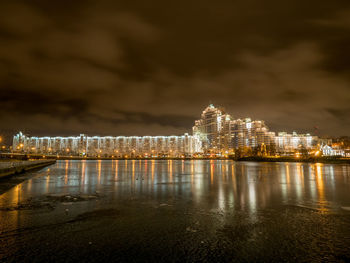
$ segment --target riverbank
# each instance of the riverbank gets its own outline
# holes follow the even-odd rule
[[[317,158],[313,157],[300,158],[292,157],[252,157],[230,158],[207,158],[203,157],[189,158],[178,158],[174,157],[164,158],[112,158],[105,157],[107,158],[88,157],[84,158],[78,157],[60,157],[56,160],[230,160],[237,161],[260,162],[294,162],[317,163],[343,163],[350,164],[350,158],[339,158],[321,157]]]
[[[222,157],[212,158],[199,157],[191,158],[192,157],[184,158],[169,157],[159,158],[143,158],[139,157],[135,158],[115,158],[107,157],[101,158],[93,157],[69,157],[61,156],[56,160],[231,160],[236,161],[259,162],[294,162],[317,163],[332,163],[336,164],[341,163],[350,164],[350,158],[325,157],[304,157],[306,158],[298,157],[300,158],[292,157],[256,157],[226,158]]]
[[[55,163],[57,161],[55,160],[38,160],[32,161],[34,160],[26,161],[12,161],[8,160],[10,161],[4,161],[0,162],[0,178],[6,177],[11,175],[18,174],[35,169],[41,168]]]
[[[29,158],[32,159],[60,160],[232,160],[237,161],[260,162],[295,162],[318,163],[341,163],[350,164],[350,158],[332,157],[323,156],[319,157],[311,156],[300,157],[286,156],[281,156],[277,157],[273,156],[264,157],[256,156],[249,156],[237,158],[233,157],[146,157],[130,157],[126,158],[122,157],[91,157],[69,156],[45,155],[36,155],[32,154],[28,155],[20,154],[0,154],[0,157],[5,158],[8,160],[25,160]]]
[[[315,163],[336,163],[334,164],[341,163],[350,164],[350,158],[329,157],[256,157],[250,156],[252,157],[244,157],[234,159],[237,161],[241,161],[262,162],[296,162]]]

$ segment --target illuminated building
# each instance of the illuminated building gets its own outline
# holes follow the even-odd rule
[[[126,155],[131,157],[136,156],[171,156],[175,157],[182,156],[190,156],[195,153],[201,151],[201,144],[199,138],[186,134],[179,136],[119,136],[115,137],[109,136],[104,137],[96,136],[87,136],[83,134],[79,136],[63,137],[29,137],[20,132],[13,139],[13,149],[18,152],[31,153],[70,155],[105,156],[111,156],[122,157]]]
[[[298,134],[294,131],[291,135],[285,132],[279,132],[275,139],[276,146],[276,150],[280,152],[292,152],[296,149],[303,149],[301,148],[309,149],[313,148],[317,146],[318,139],[317,136],[312,136],[309,134]]]
[[[193,128],[193,134],[198,136],[203,142],[203,146],[207,149],[220,149],[225,141],[225,137],[228,133],[229,128],[227,125],[230,119],[230,116],[225,114],[223,110],[216,108],[211,104],[202,112],[201,119],[195,121],[195,125]]]
[[[322,155],[325,156],[338,156],[347,157],[347,156],[346,152],[342,149],[337,149],[332,147],[328,145],[325,145],[321,147]]]
[[[239,119],[231,121],[231,132],[232,144],[234,148],[249,147],[253,147],[251,148],[257,147],[263,145],[274,145],[274,141],[275,133],[269,131],[268,127],[265,125],[264,121],[258,120],[253,121],[249,118],[242,119],[244,120]]]
[[[322,151],[322,155],[325,156],[340,156],[349,158],[350,156],[350,147],[348,139],[345,137],[341,138],[339,138],[333,139],[337,142],[332,142],[332,140],[328,140],[328,144],[326,143],[322,143],[320,149]],[[324,142],[324,141],[325,140],[321,141]]]
[[[193,134],[199,137],[202,141],[204,150],[218,152],[229,152],[235,149],[247,147],[257,147],[263,145],[271,145],[275,143],[274,138],[275,134],[274,132],[270,132],[264,122],[259,120],[253,121],[249,118],[243,119],[233,119],[230,115],[225,113],[223,109],[218,109],[211,104],[201,113],[201,119],[195,121],[195,124],[193,128]]]

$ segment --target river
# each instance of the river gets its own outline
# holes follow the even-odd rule
[[[79,261],[97,262],[106,261],[171,261],[175,262],[184,261],[224,262],[237,261],[245,262],[260,261],[350,261],[350,165],[340,164],[274,163],[236,162],[228,160],[118,160],[60,161],[41,170],[20,175],[23,181],[0,195],[0,260],[12,262],[27,261],[49,262],[62,261],[68,262]]]

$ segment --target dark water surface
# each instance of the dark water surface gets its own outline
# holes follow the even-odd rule
[[[26,180],[0,195],[0,261],[17,262],[61,262],[80,261],[91,262],[114,261],[122,262],[129,261],[203,261],[212,262],[233,261],[252,262],[261,261],[288,262],[305,261],[325,261],[350,262],[350,165],[291,163],[264,163],[202,160],[190,161],[119,160],[115,161],[62,161],[36,172],[25,174]]]

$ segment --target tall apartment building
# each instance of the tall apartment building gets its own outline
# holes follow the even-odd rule
[[[211,104],[201,113],[201,119],[195,121],[195,124],[193,128],[193,134],[202,140],[204,150],[208,150],[217,152],[230,151],[243,147],[256,147],[263,144],[270,145],[275,143],[274,137],[275,133],[269,131],[264,122],[259,120],[253,121],[249,118],[243,119],[233,119],[231,115],[225,113],[223,109],[218,109]]]
[[[83,134],[79,136],[63,137],[29,137],[20,132],[13,139],[13,149],[18,152],[32,153],[49,154],[74,155],[101,156],[116,156],[121,157],[126,155],[131,156],[171,156],[176,157],[186,155],[191,155],[197,152],[201,152],[201,143],[198,137],[186,134],[179,136],[119,136],[115,137],[109,136],[104,137],[96,136],[87,136]]]
[[[274,139],[275,133],[269,131],[268,127],[265,125],[264,121],[258,120],[252,121],[250,118],[231,120],[231,130],[232,146],[235,148],[250,147],[254,148],[263,145],[272,145],[275,143]]]
[[[222,109],[215,108],[211,103],[201,114],[201,119],[195,121],[195,125],[193,128],[193,134],[201,139],[205,148],[212,149],[220,149],[225,140],[225,135],[227,135],[227,131],[229,130],[228,121],[230,117],[229,115],[226,115]]]

